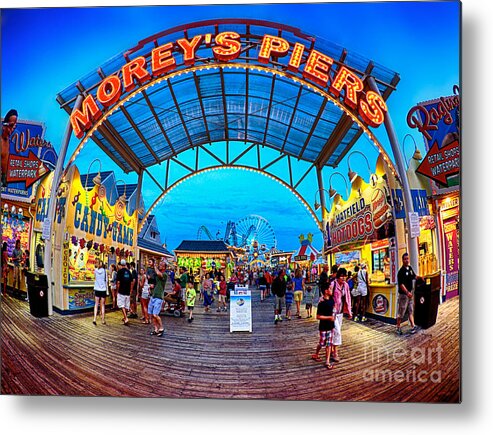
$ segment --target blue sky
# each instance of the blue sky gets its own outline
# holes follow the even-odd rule
[[[141,7],[12,9],[2,10],[2,68],[1,97],[2,117],[11,106],[19,110],[20,118],[44,122],[47,128],[45,138],[59,147],[68,118],[55,101],[56,94],[106,61],[150,35],[174,26],[204,19],[234,17],[263,19],[287,24],[340,45],[399,73],[402,80],[387,103],[400,140],[408,133],[412,133],[424,155],[423,142],[418,133],[406,126],[407,111],[418,102],[450,94],[454,85],[459,83],[459,4],[455,2],[361,2],[359,3],[246,5]],[[205,225],[214,233],[225,228],[221,222],[239,219],[249,214],[260,214],[274,226],[280,249],[293,249],[298,247],[298,234],[314,232],[316,243],[320,248],[322,241],[314,222],[300,202],[289,191],[261,175],[236,171],[221,171],[194,177],[171,192],[154,211],[159,219],[161,231],[171,249],[175,248],[182,239],[195,238],[199,225]],[[103,162],[104,169],[112,169],[129,184],[137,180],[133,174],[126,176],[93,144],[84,149],[76,162],[83,174],[96,154]],[[355,148],[366,152],[372,164],[378,155],[374,148],[368,149],[368,139],[361,139]],[[367,173],[366,165],[354,156],[350,163],[363,174]],[[382,127],[374,132],[388,150],[385,131]],[[148,207],[155,195],[147,185],[144,197]],[[406,156],[410,157],[414,146],[408,141],[405,148]],[[343,192],[344,185],[334,176],[334,186]],[[68,156],[79,142],[72,136]],[[316,186],[312,193],[305,191],[308,202],[313,202]],[[347,164],[344,160],[338,169],[347,174]],[[125,24],[133,22],[139,24],[131,27]]]

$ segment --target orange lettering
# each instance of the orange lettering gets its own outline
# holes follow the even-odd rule
[[[104,79],[99,86],[97,92],[97,98],[100,103],[105,107],[109,107],[116,103],[120,97],[122,92],[122,88],[120,80],[117,76],[113,75]]]
[[[152,72],[155,77],[161,74],[173,69],[176,65],[176,61],[172,55],[173,43],[167,43],[163,45],[152,50],[151,56]]]
[[[366,99],[360,99],[358,111],[360,115],[367,124],[372,127],[377,127],[381,125],[384,121],[384,116],[387,111],[387,107],[385,102],[381,96],[377,93],[369,90],[366,94]]]
[[[196,35],[191,42],[184,38],[177,40],[177,44],[183,49],[184,53],[184,61],[185,65],[193,65],[195,61],[195,52],[202,39],[202,35]]]
[[[289,49],[289,44],[286,40],[282,38],[269,35],[264,35],[261,47],[259,52],[258,59],[260,62],[265,64],[269,62],[272,54],[276,57],[281,57],[286,55]]]
[[[70,116],[70,120],[75,136],[79,139],[83,137],[85,131],[89,129],[92,122],[97,121],[101,117],[102,113],[93,96],[90,93],[84,100],[82,104],[82,111],[78,109],[72,112]]]
[[[303,76],[305,79],[309,79],[322,86],[326,86],[329,78],[328,73],[330,68],[333,63],[333,59],[321,53],[316,50],[312,50],[307,61],[305,68],[303,72]]]
[[[336,96],[338,97],[345,86],[345,91],[344,100],[345,104],[354,109],[357,107],[358,100],[357,97],[357,93],[362,91],[364,86],[362,80],[355,74],[346,68],[347,67],[342,66],[339,70],[330,87],[330,91]]]
[[[290,71],[297,72],[301,63],[303,53],[304,53],[305,46],[304,45],[299,43],[295,43],[288,65],[288,68]]]
[[[122,67],[123,84],[126,93],[134,89],[136,85],[134,79],[136,79],[140,86],[144,82],[150,79],[150,74],[146,68],[146,59],[141,56],[133,60]]]
[[[215,39],[216,44],[213,48],[214,57],[219,60],[223,61],[227,61],[235,59],[239,56],[241,47],[240,39],[240,35],[235,32],[222,32],[217,35]]]

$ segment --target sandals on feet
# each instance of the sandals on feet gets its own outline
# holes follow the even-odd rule
[[[159,330],[156,335],[160,337],[163,335],[164,331],[165,330]]]
[[[312,356],[311,354],[311,359],[312,359],[319,362],[323,359],[319,358],[321,357],[315,354],[313,354]]]
[[[334,365],[330,363],[329,364],[325,363],[327,364],[324,364],[324,367],[329,370],[332,370],[334,367]]]

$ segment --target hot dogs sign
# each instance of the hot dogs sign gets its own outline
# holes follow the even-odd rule
[[[363,180],[359,189],[354,189],[349,197],[345,202],[338,195],[334,200],[327,224],[327,243],[329,248],[363,240],[370,242],[395,236],[395,231],[389,190],[384,179],[380,177],[378,181],[374,180],[372,184],[366,184]]]

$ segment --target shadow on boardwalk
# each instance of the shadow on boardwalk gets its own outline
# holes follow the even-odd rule
[[[440,306],[437,324],[412,336],[402,337],[395,334],[395,327],[371,320],[363,324],[345,320],[343,324],[343,345],[340,352],[341,360],[331,372],[309,358],[318,341],[318,322],[314,319],[297,319],[274,325],[271,298],[262,303],[254,290],[253,305],[253,333],[229,333],[229,313],[203,312],[202,307],[196,307],[195,321],[190,325],[185,318],[163,317],[165,332],[163,337],[149,336],[150,328],[134,319],[128,328],[122,326],[120,312],[108,312],[106,325],[93,326],[91,314],[65,316],[57,315],[39,319],[30,315],[28,303],[4,296],[1,305],[2,373],[1,394],[32,395],[103,396],[193,398],[230,398],[307,400],[426,402],[458,402],[460,381],[459,302],[458,297]]]

